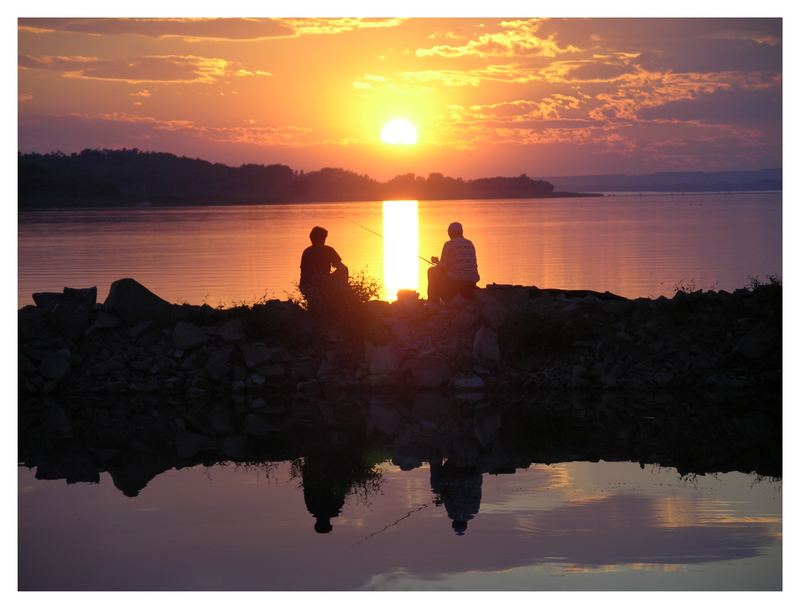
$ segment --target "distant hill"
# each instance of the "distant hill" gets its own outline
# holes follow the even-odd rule
[[[618,174],[604,175],[562,176],[542,178],[554,185],[557,190],[567,190],[601,192],[643,192],[647,191],[670,192],[705,192],[728,191],[769,190],[782,190],[782,168],[748,171],[704,172],[663,172],[635,175]]]
[[[555,193],[552,183],[533,179],[524,174],[516,177],[493,177],[470,180],[449,177],[434,172],[427,177],[405,174],[382,183],[364,175],[338,168],[326,168],[309,172],[297,171],[286,165],[263,165],[249,164],[236,167],[164,153],[123,150],[85,150],[79,153],[18,154],[19,208],[43,206],[123,205],[141,203],[243,203],[412,199],[526,198],[560,196],[567,193]]]

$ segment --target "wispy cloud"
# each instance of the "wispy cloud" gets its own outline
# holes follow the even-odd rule
[[[251,41],[310,35],[335,34],[361,29],[395,27],[404,20],[399,19],[337,18],[330,19],[312,18],[282,19],[198,18],[148,19],[115,19],[99,18],[87,19],[57,18],[19,19],[20,31],[43,34],[57,32],[64,32],[96,36],[105,35],[137,35],[158,38],[178,38],[188,41]]]
[[[20,68],[59,71],[63,77],[78,79],[124,82],[131,84],[161,83],[182,84],[194,83],[211,84],[222,78],[236,77],[271,76],[268,71],[243,69],[238,63],[219,58],[190,55],[159,55],[147,56],[124,61],[120,60],[101,60],[96,57],[80,56],[39,56],[19,55],[19,64]]]

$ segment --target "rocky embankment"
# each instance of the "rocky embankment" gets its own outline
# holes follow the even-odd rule
[[[550,290],[533,287],[491,285],[479,291],[474,301],[437,307],[410,297],[394,302],[357,302],[331,315],[313,315],[291,301],[270,301],[252,306],[226,309],[168,303],[132,279],[114,281],[105,302],[98,304],[96,287],[32,295],[36,304],[19,309],[19,391],[23,394],[167,394],[201,400],[224,394],[261,394],[275,390],[327,396],[355,391],[375,392],[443,388],[458,393],[511,389],[633,389],[705,388],[713,390],[780,390],[782,287],[775,283],[731,292],[677,292],[673,298],[628,300],[608,293]]]

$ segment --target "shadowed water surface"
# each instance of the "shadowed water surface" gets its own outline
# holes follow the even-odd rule
[[[132,276],[169,301],[213,304],[252,301],[264,295],[285,299],[298,279],[300,254],[308,244],[308,230],[317,223],[330,230],[329,244],[336,248],[352,272],[363,270],[383,283],[390,300],[399,287],[427,291],[426,264],[417,257],[439,256],[449,222],[460,220],[477,249],[481,283],[512,283],[552,288],[606,290],[629,297],[672,295],[677,282],[693,283],[697,289],[732,289],[746,285],[750,276],[781,275],[781,193],[740,193],[726,194],[653,195],[563,199],[375,202],[273,205],[23,211],[19,215],[19,306],[30,303],[32,292],[97,285],[102,301],[112,280]]]

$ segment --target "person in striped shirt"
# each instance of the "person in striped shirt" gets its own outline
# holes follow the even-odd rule
[[[463,226],[458,222],[452,222],[448,228],[449,241],[445,242],[440,259],[435,256],[430,257],[434,265],[428,271],[428,301],[432,303],[447,302],[459,295],[466,299],[472,299],[476,285],[480,278],[478,273],[476,252],[473,243],[463,236]]]

